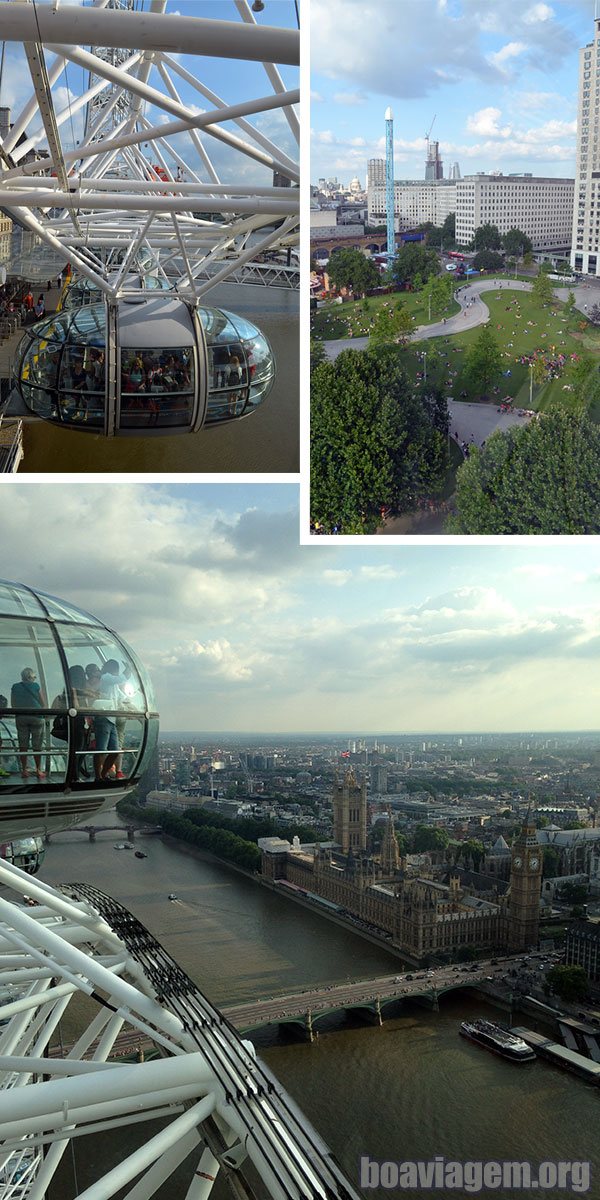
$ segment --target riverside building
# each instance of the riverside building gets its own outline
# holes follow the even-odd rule
[[[575,180],[567,178],[536,177],[529,175],[476,174],[467,176],[455,182],[456,194],[456,243],[466,246],[473,242],[476,229],[486,224],[496,225],[501,236],[515,227],[530,238],[535,252],[567,252],[570,245],[575,187]]]
[[[336,781],[333,794],[334,843],[302,846],[296,837],[293,843],[277,838],[259,838],[263,877],[295,890],[378,931],[400,950],[420,961],[438,953],[454,953],[465,947],[518,951],[537,945],[542,864],[534,825],[527,819],[511,848],[510,884],[451,867],[438,877],[408,874],[405,863],[399,861],[391,814],[379,855],[366,853],[367,790],[349,770],[342,781]]]
[[[430,180],[394,181],[394,212],[396,231],[412,228],[429,220],[435,225],[441,225],[450,213],[456,211],[456,181],[439,179]],[[368,224],[375,226],[386,222],[386,213],[385,160],[369,160],[367,193],[368,201]]]

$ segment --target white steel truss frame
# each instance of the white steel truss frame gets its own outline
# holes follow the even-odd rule
[[[164,1127],[103,1174],[78,1194],[81,1200],[107,1200],[128,1185],[127,1200],[147,1200],[193,1150],[198,1158],[184,1200],[207,1200],[218,1171],[224,1171],[235,1197],[256,1195],[245,1164],[252,1164],[272,1200],[357,1200],[357,1196],[328,1150],[288,1096],[256,1058],[253,1046],[241,1038],[144,928],[112,899],[78,884],[58,890],[3,861],[0,865],[0,1122],[0,1197],[43,1200],[66,1149],[81,1137],[161,1118]],[[70,1048],[57,1041],[60,1022],[72,998],[81,993],[96,1004],[92,1019],[78,1015],[79,1035]],[[149,1061],[112,1061],[124,1031],[152,1042],[161,1055]],[[24,906],[23,888],[37,907]]]
[[[239,270],[253,259],[247,248],[248,235],[262,231],[261,247],[273,253],[299,231],[299,161],[251,121],[272,111],[285,117],[287,135],[299,143],[298,90],[286,88],[277,65],[299,64],[299,31],[258,25],[247,0],[235,0],[239,22],[199,18],[166,13],[167,0],[150,0],[150,12],[135,12],[103,0],[88,8],[29,0],[0,0],[0,28],[5,42],[23,42],[34,88],[0,147],[0,207],[43,240],[113,301],[122,296],[126,272],[115,273],[115,257],[128,251],[128,268],[141,270],[149,258],[169,261],[169,285],[179,294],[200,299],[218,280],[252,278]],[[263,65],[271,92],[230,104],[198,78],[189,55],[224,59],[224,84],[240,58]],[[246,186],[221,181],[211,150],[215,143],[227,147],[242,176],[251,163],[289,182],[286,186]],[[76,97],[57,103],[57,88],[68,81],[67,67],[72,64],[88,73],[89,85]],[[193,88],[207,108],[203,111],[181,99],[175,78]],[[86,107],[89,117],[81,142],[73,146],[73,118]],[[270,285],[296,286],[296,275],[261,274]],[[182,151],[181,136],[188,137],[189,153]],[[142,146],[151,147],[152,161],[143,156]],[[98,52],[82,49],[82,44],[100,47]],[[117,46],[119,55],[103,51]]]

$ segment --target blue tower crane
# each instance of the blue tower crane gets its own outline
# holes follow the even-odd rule
[[[394,165],[393,142],[393,116],[391,107],[388,107],[385,114],[386,128],[386,213],[387,235],[387,251],[389,261],[395,255],[394,189]]]

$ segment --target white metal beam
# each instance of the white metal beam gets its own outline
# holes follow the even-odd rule
[[[0,0],[0,27],[4,41],[36,41],[39,36],[45,45],[60,41],[72,45],[90,45],[147,50],[164,50],[169,52],[221,58],[299,65],[299,36],[298,31],[178,15],[119,12],[113,10],[82,8],[70,6],[62,9],[36,4],[37,16],[32,5]]]

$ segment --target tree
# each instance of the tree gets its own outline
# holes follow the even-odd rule
[[[461,946],[456,953],[456,960],[459,962],[474,962],[477,958],[477,949],[472,946]]]
[[[357,249],[341,248],[332,253],[327,270],[331,283],[337,288],[349,288],[355,291],[362,292],[378,286],[380,279],[379,273],[375,264]]]
[[[528,268],[531,268],[533,265],[535,260],[532,252],[527,252],[524,256],[523,261],[523,265]]]
[[[436,252],[416,243],[406,243],[400,249],[393,260],[391,269],[393,279],[398,283],[411,283],[416,288],[419,276],[422,282],[439,273],[439,262]]]
[[[547,972],[546,981],[553,991],[565,1000],[582,1000],[587,996],[589,987],[587,974],[583,968],[578,966],[567,966],[557,965]]]
[[[588,314],[588,317],[591,322],[596,325],[600,324],[600,304],[595,303]]]
[[[443,223],[442,230],[443,230],[444,238],[450,238],[454,243],[456,234],[456,212],[450,212],[446,217]]]
[[[548,277],[547,273],[540,271],[533,283],[532,288],[532,294],[537,301],[542,304],[548,304],[553,302],[555,298],[552,281]]]
[[[494,251],[501,249],[501,240],[498,228],[490,223],[486,223],[478,228],[475,232],[473,240],[471,244],[471,249],[478,251],[486,249]]]
[[[321,363],[325,361],[326,355],[324,344],[320,339],[314,336],[310,336],[310,368],[311,372]]]
[[[532,243],[530,239],[527,235],[517,228],[512,228],[502,236],[502,244],[506,253],[516,257],[522,257],[532,251]]]
[[[409,842],[407,836],[402,833],[396,832],[396,838],[398,845],[400,856],[403,857],[408,853]]]
[[[413,853],[421,853],[429,851],[444,850],[448,845],[450,839],[448,833],[443,829],[423,825],[419,825],[416,830],[413,839]]]
[[[443,227],[430,224],[426,231],[427,233],[427,246],[439,251],[444,245],[444,234]]]
[[[478,871],[482,860],[485,856],[485,848],[482,842],[477,839],[471,838],[461,844],[461,856],[465,862],[471,858],[475,871]]]
[[[560,857],[558,852],[553,846],[544,846],[542,851],[543,865],[543,878],[553,878],[557,875]]]
[[[572,316],[575,306],[576,300],[575,296],[572,290],[570,290],[567,299],[565,303],[565,312],[569,318]]]
[[[578,884],[572,881],[568,881],[563,884],[559,891],[559,900],[574,904],[581,904],[587,899],[588,893],[588,886],[585,884]]]
[[[427,306],[431,300],[431,314],[437,314],[443,313],[448,306],[452,298],[454,285],[454,281],[446,275],[442,276],[441,275],[431,276],[424,289],[424,298]]]
[[[400,342],[405,343],[413,329],[413,318],[401,303],[393,309],[381,306],[371,328],[369,346],[383,345]]]
[[[483,450],[474,449],[459,469],[457,475],[456,516],[447,523],[448,531],[456,533],[499,534],[579,534],[600,532],[600,429],[580,410],[571,413],[553,409],[530,423],[495,433],[488,439]]]
[[[371,533],[378,526],[381,507],[388,506],[399,512],[410,510],[420,496],[435,494],[442,484],[447,466],[447,446],[445,437],[432,423],[421,399],[413,394],[413,388],[398,359],[397,349],[383,346],[369,351],[345,351],[332,363],[324,363],[317,367],[312,377],[311,416],[311,495],[312,519],[330,530],[341,523],[344,533]]]
[[[502,361],[500,348],[489,327],[484,325],[466,357],[465,370],[467,378],[472,386],[481,394],[485,394],[497,378],[501,370]]]
[[[501,255],[490,250],[485,249],[478,251],[473,260],[473,268],[478,271],[488,271],[493,272],[498,271],[503,267],[504,263],[503,259]]]

